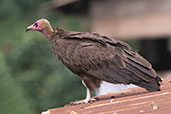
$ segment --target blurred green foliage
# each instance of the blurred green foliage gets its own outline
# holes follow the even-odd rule
[[[40,5],[49,1],[45,0],[1,0],[0,3],[0,37],[0,62],[1,60],[0,69],[0,114],[35,114],[47,110],[47,109],[65,105],[71,101],[85,98],[85,89],[82,85],[80,79],[68,70],[52,53],[51,48],[53,47],[44,36],[37,32],[30,32],[26,34],[25,31],[26,27],[35,21],[40,18],[48,18],[52,23],[53,26],[58,25],[71,30],[81,30],[78,22],[80,17],[76,16],[65,16],[61,13],[51,12],[40,12]]]
[[[71,101],[85,98],[85,89],[81,83],[80,79],[68,70],[52,53],[51,48],[53,47],[48,41],[41,33],[35,32],[31,32],[25,33],[26,27],[35,21],[40,18],[48,18],[53,26],[59,26],[67,30],[86,31],[81,28],[79,24],[81,21],[79,15],[65,15],[59,12],[45,11],[43,10],[41,5],[50,1],[46,0],[1,0],[0,3],[0,42],[0,62],[1,60],[0,69],[0,114],[33,114],[40,113],[50,108],[58,107],[67,104]],[[137,43],[133,43],[133,45]]]
[[[22,88],[16,83],[9,71],[9,69],[4,60],[4,57],[2,53],[0,51],[0,62],[1,60],[0,69],[0,102],[0,113],[3,114],[23,114],[21,113],[28,114],[34,114],[33,110],[31,110],[31,108],[28,103],[25,96],[23,94]]]

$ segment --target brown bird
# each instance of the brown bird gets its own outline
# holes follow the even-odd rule
[[[150,63],[136,52],[132,50],[130,46],[126,43],[122,41],[118,40],[111,39],[105,36],[102,36],[96,33],[80,32],[72,32],[60,29],[59,28],[53,29],[50,24],[48,20],[44,19],[40,19],[33,24],[27,27],[26,31],[33,30],[39,31],[39,32],[43,33],[54,46],[53,50],[57,56],[62,62],[66,66],[74,73],[80,76],[82,80],[83,84],[87,89],[87,95],[85,100],[73,102],[73,104],[86,103],[92,100],[90,92],[101,86],[100,85],[102,80],[112,83],[117,84],[134,84],[143,88],[150,92],[156,91],[160,91],[160,84],[161,80],[160,78],[152,67]]]

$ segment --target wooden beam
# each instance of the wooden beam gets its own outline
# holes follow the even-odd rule
[[[90,10],[92,18],[92,30],[93,32],[97,32],[108,36],[117,38],[121,39],[132,38],[142,38],[146,37],[153,38],[161,36],[170,36],[171,34],[171,1],[169,0],[107,0],[107,2],[104,0],[93,0],[91,6],[91,10]]]

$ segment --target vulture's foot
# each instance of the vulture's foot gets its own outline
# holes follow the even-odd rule
[[[69,105],[75,105],[82,104],[91,103],[97,101],[97,99],[92,99],[94,98],[87,100],[89,99],[87,99],[76,101],[70,103]]]
[[[86,98],[83,100],[75,101],[70,103],[69,105],[75,105],[82,104],[91,103],[96,101],[99,100],[95,98],[91,98],[90,89],[88,88],[87,87],[83,80],[82,81],[83,85],[86,87],[87,93]]]

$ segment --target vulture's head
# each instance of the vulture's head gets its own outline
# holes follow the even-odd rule
[[[48,20],[46,19],[40,19],[38,20],[31,25],[27,27],[26,32],[30,30],[34,30],[38,31],[42,33],[48,38],[50,37],[50,36],[54,31],[51,26]]]

